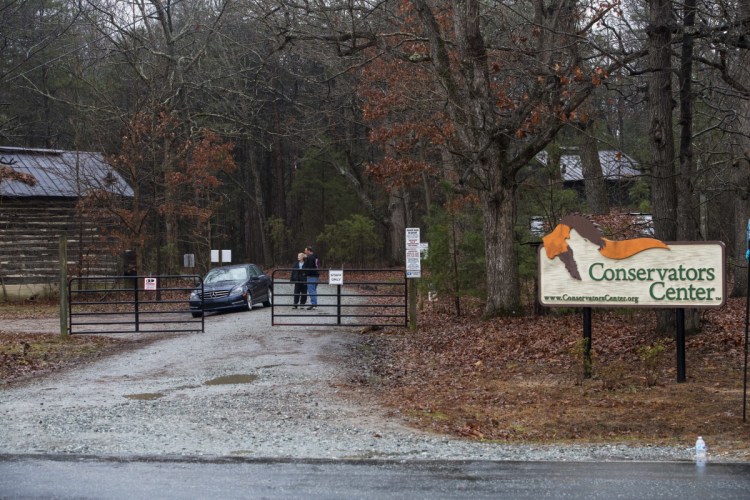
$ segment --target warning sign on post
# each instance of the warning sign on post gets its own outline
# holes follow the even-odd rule
[[[406,247],[413,246],[418,247],[420,242],[420,228],[406,228]]]
[[[157,278],[153,277],[147,277],[145,278],[144,279],[144,290],[156,290],[157,288]]]
[[[406,254],[406,274],[407,278],[416,278],[421,277],[420,241],[420,228],[406,228],[406,236],[405,240]]]

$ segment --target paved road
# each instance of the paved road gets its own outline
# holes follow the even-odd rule
[[[499,499],[576,498],[599,499],[633,498],[642,499],[746,499],[750,497],[750,464],[714,464],[617,462],[593,463],[460,461],[355,461],[289,460],[279,461],[232,459],[202,461],[184,458],[168,459],[105,459],[89,457],[42,456],[0,456],[0,498],[33,498],[80,499],[95,498],[132,500],[159,498],[163,500],[197,498],[243,499],[250,498],[279,499],[437,499],[446,498]]]

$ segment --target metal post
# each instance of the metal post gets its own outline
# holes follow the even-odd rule
[[[743,422],[746,422],[747,391],[748,354],[748,332],[750,309],[750,262],[747,262],[747,273],[746,306],[745,334],[744,343],[744,366],[743,389]],[[747,245],[750,247],[750,240]],[[750,220],[748,224],[750,225]]]
[[[67,238],[63,233],[60,237],[59,243],[60,271],[59,291],[60,295],[60,336],[67,336],[69,333],[69,296],[67,280]]]
[[[408,279],[407,280],[408,301],[407,299],[408,306],[409,326],[412,330],[417,328],[417,320],[416,293],[417,289],[415,279],[416,278],[412,278],[410,283]]]
[[[337,285],[337,325],[341,325],[341,285]]]
[[[403,292],[404,306],[404,326],[407,327],[409,326],[409,321],[408,298],[408,279],[405,273],[403,278],[404,284]]]
[[[591,358],[592,342],[592,309],[589,307],[583,307],[583,336],[585,344],[584,347],[584,378],[589,379],[592,375],[592,362]]]
[[[138,286],[138,282],[139,278],[137,276],[133,278],[134,303],[135,325],[135,331],[139,333],[139,301]]]
[[[68,308],[67,327],[67,331],[69,335],[72,331],[72,311],[71,306],[68,300]],[[67,282],[67,296],[69,300],[72,295],[72,279]]]
[[[678,383],[684,383],[686,380],[685,344],[685,318],[684,309],[678,308],[676,311],[676,342],[677,380]]]

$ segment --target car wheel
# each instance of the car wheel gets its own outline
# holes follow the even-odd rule
[[[203,316],[203,313],[201,312],[193,312],[191,313],[193,318],[198,318]]]
[[[251,293],[248,291],[246,295],[246,308],[248,311],[252,310],[253,306],[252,299],[253,301]]]
[[[271,307],[272,303],[272,289],[269,287],[267,290],[267,299],[263,302],[263,306],[266,307]]]

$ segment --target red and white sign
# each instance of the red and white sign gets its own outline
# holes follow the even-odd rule
[[[144,290],[156,290],[157,288],[157,278],[153,277],[147,277],[145,278],[144,279]]]

